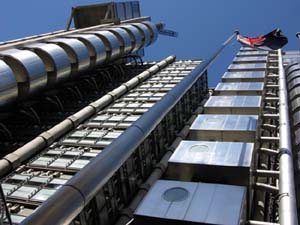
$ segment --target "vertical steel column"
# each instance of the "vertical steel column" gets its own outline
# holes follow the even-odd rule
[[[281,225],[298,225],[297,212],[296,202],[295,187],[294,178],[293,157],[291,140],[290,127],[289,115],[288,102],[288,97],[286,85],[286,78],[284,69],[283,65],[282,54],[281,48],[278,51],[278,60],[279,82],[279,97],[280,127],[280,131],[279,160],[280,174],[279,187],[280,191],[279,192],[279,220]]]

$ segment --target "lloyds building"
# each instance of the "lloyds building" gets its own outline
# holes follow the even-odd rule
[[[140,15],[139,2],[131,1],[73,8],[68,26],[65,30],[0,43],[0,146],[1,206],[0,224],[38,225],[42,224],[101,225],[204,224],[297,225],[300,200],[298,153],[300,138],[300,51],[267,51],[242,46],[215,87],[209,89],[207,69],[235,37],[236,32],[208,59],[176,59],[176,52],[158,61],[143,61],[145,47],[155,44],[160,35],[168,33],[163,24],[152,21],[150,17]],[[72,18],[76,28],[70,28]]]

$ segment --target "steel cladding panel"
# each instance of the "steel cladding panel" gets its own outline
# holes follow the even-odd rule
[[[259,114],[261,102],[261,97],[259,96],[211,96],[206,103],[205,102],[204,109],[205,113],[212,114]]]
[[[241,51],[237,53],[237,56],[239,56],[243,57],[244,56],[250,57],[254,56],[252,57],[259,56],[266,56],[268,55],[268,51],[264,51],[260,50],[258,51]]]
[[[259,50],[255,49],[257,48],[247,47],[244,46],[240,48],[240,51],[254,51],[254,52]]]
[[[47,72],[54,72],[55,74],[55,78],[54,83],[69,78],[69,77],[71,73],[71,66],[69,58],[67,54],[64,50],[64,49],[59,46],[55,44],[49,43],[50,44],[42,43],[34,43],[32,44],[26,45],[25,48],[32,49],[36,50],[37,55],[38,54],[44,62],[46,67]],[[48,78],[48,85],[49,83],[49,76]],[[39,55],[39,53],[39,52],[43,53]]]
[[[137,224],[151,225],[156,224],[171,224],[175,222],[177,224],[225,224],[238,225],[245,219],[246,191],[246,187],[228,185],[201,183],[185,182],[162,180],[158,180],[151,188],[146,196],[140,204],[134,213],[134,217]]]
[[[13,71],[12,70],[4,61],[0,60],[0,103],[0,107],[4,105],[17,99],[18,95],[18,87],[16,77]]]
[[[266,71],[267,67],[267,64],[265,63],[246,63],[242,64],[232,64],[228,67],[228,71]]]
[[[134,46],[133,50],[132,51],[134,52],[138,50],[142,47],[143,43],[142,42],[142,38],[139,30],[135,27],[131,25],[123,25],[119,27],[127,31],[131,37],[131,40]]]
[[[113,59],[119,56],[120,56],[121,51],[120,46],[120,44],[116,36],[112,33],[108,31],[102,30],[98,30],[93,31],[89,31],[86,33],[91,33],[96,35],[103,41],[106,46],[106,50],[111,52],[110,59]]]
[[[143,21],[145,22],[141,22],[146,25],[150,28],[152,34],[151,43],[155,42],[157,40],[158,36],[158,30],[155,24],[149,21]]]
[[[129,53],[132,49],[133,48],[131,40],[129,33],[125,30],[120,28],[114,27],[116,28],[110,28],[109,31],[113,33],[117,36],[118,35],[121,40],[123,47],[123,53]]]
[[[299,71],[300,71],[300,65],[299,64],[300,62],[296,62],[298,63],[291,66],[290,66],[286,69],[286,73],[288,77],[292,72]]]
[[[225,72],[225,73],[222,77],[222,82],[263,82],[265,77],[265,72],[263,71],[245,71],[243,72]]]
[[[45,87],[47,83],[47,75],[46,68],[43,62],[40,57],[33,52],[27,50],[11,49],[8,50],[2,51],[1,50],[0,55],[4,56],[4,60],[9,66],[12,62],[14,64],[10,66],[17,78],[17,82],[27,82],[28,88],[29,93],[31,93],[41,89]],[[10,62],[6,61],[9,60]]]
[[[287,79],[288,84],[289,83],[293,81],[295,79],[300,77],[300,71],[295,71],[291,72],[289,75],[288,73]]]
[[[89,52],[86,46],[80,41],[74,38],[69,38],[71,39],[65,38],[55,38],[57,39],[52,39],[47,42],[54,43],[56,43],[60,45],[68,54],[71,63],[75,63],[77,66],[78,72],[84,71],[85,70],[89,68],[90,64],[90,57]]]
[[[168,178],[184,181],[197,181],[213,183],[250,186],[250,171],[252,163],[252,159],[254,144],[252,143],[236,142],[218,142],[196,141],[182,141],[176,149],[168,162]]]
[[[255,135],[257,124],[258,116],[252,115],[226,115],[205,114],[201,115],[198,115],[193,123],[190,128],[189,140],[207,141],[211,141],[246,142],[255,142]]]
[[[291,101],[296,98],[300,97],[300,87],[297,87],[293,89],[289,92],[289,100]]]
[[[214,92],[215,95],[261,95],[264,87],[264,83],[262,82],[235,82],[229,83],[231,82],[228,82],[224,83],[219,83],[215,89]]]
[[[106,48],[104,44],[101,39],[99,39],[96,35],[90,34],[72,34],[65,37],[75,38],[78,39],[84,43],[87,47],[89,51],[89,53],[91,57],[95,57],[96,64],[99,64],[105,61],[106,57]]]
[[[243,57],[239,56],[241,57],[236,57],[233,59],[233,63],[238,63],[236,64],[241,63],[266,63],[268,58],[267,56],[250,56],[252,57],[242,56]]]
[[[133,23],[132,25],[139,29],[143,37],[144,42],[143,43],[144,46],[146,46],[150,45],[151,41],[151,34],[150,30],[145,24],[139,23]]]

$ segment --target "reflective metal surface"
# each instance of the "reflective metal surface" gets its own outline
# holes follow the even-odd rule
[[[287,77],[289,77],[290,74],[295,71],[300,71],[300,66],[298,61],[297,63],[291,66],[288,66],[286,70]]]
[[[131,25],[123,25],[119,27],[127,31],[130,36],[133,47],[132,52],[134,52],[138,50],[143,46],[142,41],[142,37],[140,31],[135,27]]]
[[[70,61],[72,65],[72,75],[73,75],[78,72],[84,71],[90,67],[90,58],[88,50],[86,46],[80,41],[74,38],[75,39],[63,38],[55,38],[57,39],[52,39],[48,41],[48,42],[57,44],[64,49],[67,53]]]
[[[196,119],[191,126],[190,131],[190,140],[213,141],[219,141],[250,142],[254,142],[258,116],[252,115],[222,115],[204,114],[202,115],[198,115]]]
[[[240,49],[241,52],[248,51],[252,51],[256,52],[257,51],[262,51],[255,48],[242,46]]]
[[[300,87],[297,87],[295,88],[291,91],[289,93],[289,100],[291,101],[295,99],[296,98],[300,97]]]
[[[158,30],[155,24],[149,21],[143,21],[145,22],[141,22],[146,25],[150,28],[151,34],[151,43],[155,42],[157,40],[158,36]]]
[[[222,77],[222,82],[263,82],[265,77],[265,72],[263,71],[245,71],[243,72],[225,72],[225,73]]]
[[[198,181],[214,183],[218,183],[249,186],[250,180],[250,170],[252,162],[252,157],[254,145],[253,143],[232,142],[218,142],[196,141],[182,141],[176,149],[168,162],[168,175],[173,179],[184,181]]]
[[[287,75],[287,81],[288,83],[292,81],[293,79],[298,78],[300,77],[300,71],[294,71],[290,73]]]
[[[227,82],[228,83],[218,83],[214,91],[214,95],[261,95],[264,87],[264,83],[262,82],[235,82],[231,83]]]
[[[91,59],[91,63],[94,65],[98,65],[104,62],[106,58],[106,49],[104,44],[96,35],[88,34],[72,34],[74,35],[69,35],[64,37],[76,38],[83,42],[86,46],[88,48]]]
[[[252,57],[242,56],[243,57],[239,56],[241,57],[236,57],[233,59],[233,63],[238,63],[236,64],[241,63],[266,63],[268,58],[267,56],[250,56]]]
[[[148,46],[151,42],[151,34],[150,30],[146,25],[139,23],[133,23],[132,25],[137,28],[140,32],[140,33],[142,36],[143,46]]]
[[[292,100],[290,104],[291,106],[291,112],[294,113],[298,112],[300,109],[300,98],[298,98],[294,99],[293,102]]]
[[[205,113],[212,114],[259,114],[260,110],[261,102],[261,97],[259,96],[211,96],[205,104],[204,107]]]
[[[121,50],[121,46],[116,36],[112,33],[108,31],[100,30],[96,30],[92,31],[85,32],[87,33],[94,34],[100,38],[103,42],[105,45],[107,53],[107,58],[106,60],[114,59],[119,56],[120,56]]]
[[[19,89],[19,97],[24,97],[31,93],[41,89],[46,86],[47,80],[47,75],[45,66],[42,60],[34,53],[28,50],[12,49],[0,52],[0,55],[3,56],[3,60],[8,64],[13,71],[16,76],[16,79],[18,83]]]
[[[16,77],[13,71],[12,70],[4,61],[0,60],[0,107],[4,106],[4,105],[17,99],[18,95],[18,87]]]
[[[53,83],[59,82],[66,79],[70,77],[71,71],[71,66],[70,61],[67,54],[66,53],[61,47],[55,44],[35,43],[34,44],[30,44],[23,47],[27,49],[32,49],[43,61],[46,67],[46,68],[48,75],[48,79],[47,84],[50,85],[55,84]]]
[[[292,117],[293,118],[292,122],[293,120],[293,127],[299,127],[300,121],[300,113],[294,113]],[[299,138],[300,140],[300,135]]]
[[[246,187],[226,185],[188,182],[184,182],[163,180],[158,180],[152,187],[134,213],[135,223],[148,225],[169,223],[184,224],[226,224],[237,225],[242,224],[245,219]]]
[[[129,33],[125,30],[120,28],[110,28],[109,31],[113,33],[118,39],[121,47],[121,54],[126,54],[132,51],[133,47],[130,37]]]
[[[252,56],[266,56],[268,55],[268,51],[258,50],[256,51],[241,51],[237,53],[237,56],[249,56],[247,57]]]
[[[228,71],[266,71],[267,67],[266,63],[247,63],[245,64],[232,64],[228,67]]]
[[[299,77],[297,78],[296,78],[292,80],[287,84],[289,91],[290,91],[295,88],[300,86],[300,77]]]

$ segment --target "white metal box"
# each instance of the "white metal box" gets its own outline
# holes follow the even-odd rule
[[[232,64],[228,67],[228,71],[259,71],[266,71],[267,67],[267,64],[265,63],[245,63],[243,64]]]
[[[152,225],[168,225],[175,224],[179,225],[196,224],[211,224],[209,225],[224,224],[236,225],[245,224],[246,214],[246,188],[241,186],[201,183],[158,180],[152,187],[146,196],[140,204],[134,214],[135,224]]]
[[[254,143],[236,142],[219,142],[197,141],[182,141],[176,149],[168,162],[167,178],[185,181],[196,181],[246,186],[250,186],[251,180],[251,176],[250,172],[253,164],[253,159],[252,159],[254,147]]]
[[[233,63],[239,64],[240,63],[266,63],[268,59],[267,56],[238,56],[240,57],[236,57],[233,59]]]
[[[223,83],[221,82],[220,84],[219,82],[214,91],[214,95],[262,95],[262,92],[264,87],[264,83],[262,82],[234,82],[230,83],[230,82]]]
[[[260,111],[261,101],[261,97],[259,96],[211,96],[207,101],[204,106],[204,112],[207,114],[254,114],[258,115]]]
[[[241,142],[255,142],[257,122],[259,116],[251,115],[227,115],[205,114],[199,114],[193,123],[190,128],[189,138],[190,140],[209,141],[218,141]]]
[[[263,71],[244,71],[242,72],[225,72],[225,73],[222,77],[222,82],[264,82],[265,74],[265,72]]]

